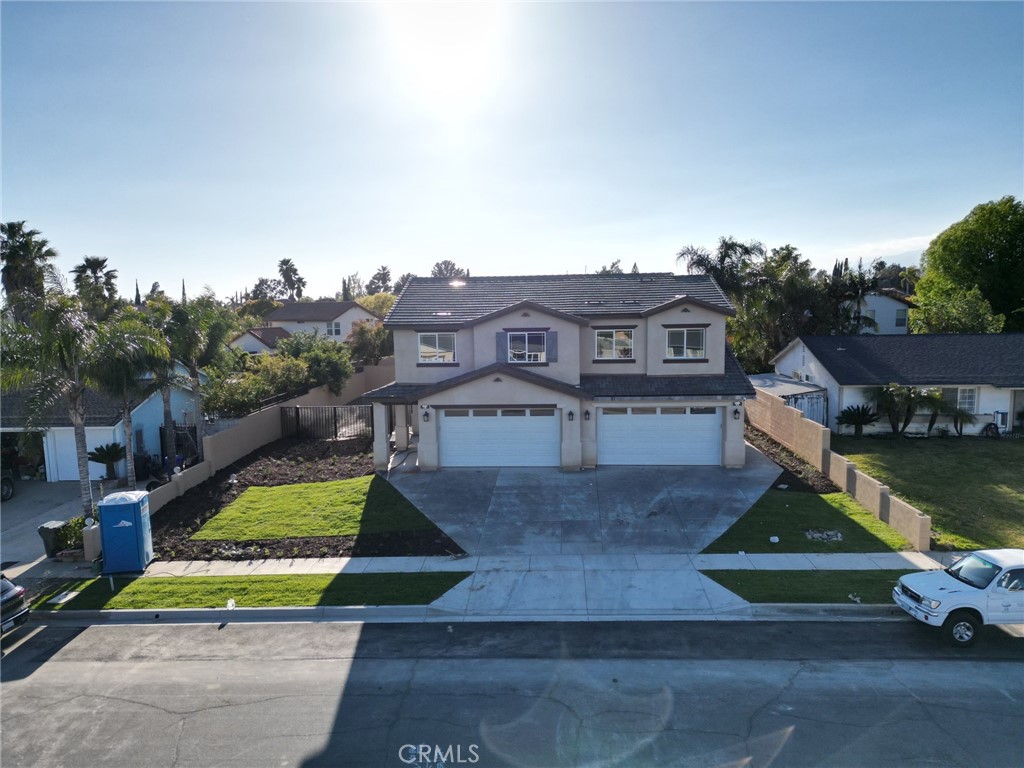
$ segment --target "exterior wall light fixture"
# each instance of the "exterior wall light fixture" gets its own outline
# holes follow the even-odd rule
[[[568,421],[573,423],[575,416],[574,412],[570,410],[567,415]]]
[[[735,420],[739,420],[741,415],[741,412],[739,408],[734,408],[733,413],[733,417]]]
[[[427,424],[430,420],[430,415],[429,410],[425,409],[424,408],[423,415],[423,421]]]
[[[584,420],[588,422],[591,418],[591,413],[589,410],[585,410],[584,415]]]

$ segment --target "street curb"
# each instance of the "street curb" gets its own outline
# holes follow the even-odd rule
[[[328,606],[306,607],[178,609],[144,610],[87,610],[35,611],[28,620],[35,625],[62,625],[77,626],[133,624],[336,622],[388,623],[465,622],[506,622],[541,621],[564,622],[668,621],[882,621],[909,620],[908,616],[896,606],[824,604],[752,604],[720,611],[652,612],[624,611],[620,613],[571,613],[557,611],[475,614],[456,612],[424,606]]]

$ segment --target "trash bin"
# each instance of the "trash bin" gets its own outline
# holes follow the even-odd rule
[[[98,503],[103,559],[103,574],[142,572],[154,558],[149,510],[148,493],[144,491],[124,491],[108,495]]]
[[[59,531],[66,523],[66,521],[49,521],[39,526],[37,530],[43,542],[46,556],[51,558],[55,556],[58,551],[57,537]]]

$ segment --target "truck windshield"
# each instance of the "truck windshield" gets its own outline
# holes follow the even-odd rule
[[[946,570],[946,572],[961,581],[980,589],[986,588],[1000,571],[998,566],[983,559],[975,554],[970,554]]]

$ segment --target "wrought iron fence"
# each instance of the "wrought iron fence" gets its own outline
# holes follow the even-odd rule
[[[372,406],[367,405],[359,406],[281,406],[282,436],[316,440],[338,440],[364,436],[372,438],[373,434]]]

